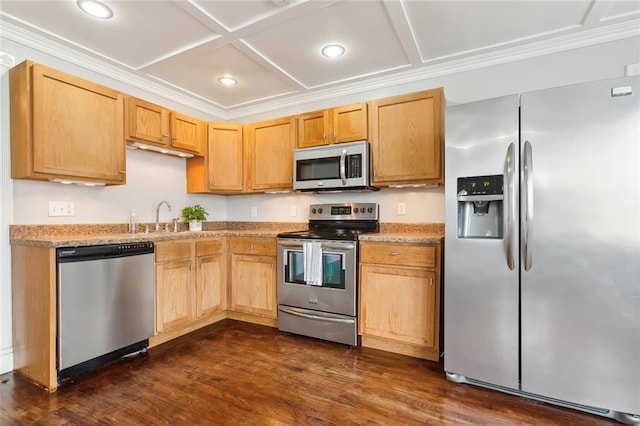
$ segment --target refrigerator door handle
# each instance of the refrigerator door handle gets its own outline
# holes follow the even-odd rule
[[[514,243],[515,231],[514,227],[516,222],[515,194],[516,186],[516,174],[514,169],[515,149],[515,144],[511,143],[508,148],[504,168],[504,179],[506,183],[506,187],[504,193],[504,199],[506,210],[506,234],[505,239],[506,259],[509,270],[514,270]]]
[[[525,271],[529,271],[532,266],[533,221],[534,213],[533,186],[532,150],[532,147],[529,141],[525,141],[524,145],[523,172],[524,209],[523,238],[523,247],[524,267]]]

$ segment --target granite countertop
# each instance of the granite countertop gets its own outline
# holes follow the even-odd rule
[[[185,224],[181,223],[178,232],[140,232],[133,234],[127,232],[128,224],[90,224],[68,225],[10,225],[10,241],[12,245],[21,245],[45,247],[67,247],[108,244],[130,243],[148,241],[155,242],[182,239],[208,238],[222,236],[276,237],[279,233],[307,229],[307,223],[271,222],[204,222],[202,231],[188,231]],[[361,235],[359,239],[363,241],[430,243],[434,244],[442,242],[444,235],[444,224],[437,223],[404,224],[400,223],[381,223],[380,233]],[[140,224],[140,229],[153,228],[152,224]]]

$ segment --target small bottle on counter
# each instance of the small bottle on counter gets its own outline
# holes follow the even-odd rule
[[[129,221],[129,233],[133,234],[137,233],[137,216],[136,211],[135,209],[131,209],[131,211]]]

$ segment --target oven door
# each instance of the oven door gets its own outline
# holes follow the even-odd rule
[[[356,316],[356,265],[357,241],[294,239],[278,239],[277,265],[278,304],[283,305],[352,316]],[[319,242],[322,252],[322,285],[308,285],[304,279],[305,266],[304,255],[304,242]]]

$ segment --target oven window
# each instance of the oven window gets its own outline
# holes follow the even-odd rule
[[[323,282],[322,287],[336,288],[341,289],[345,289],[345,272],[342,266],[344,254],[339,253],[323,252],[322,256],[323,272]],[[287,260],[287,264],[285,267],[285,280],[287,283],[302,284],[306,284],[304,280],[304,256],[302,251],[290,250],[286,252]]]
[[[326,158],[303,160],[297,160],[296,171],[296,180],[299,181],[318,180],[325,179],[340,179],[340,157],[326,157]]]

